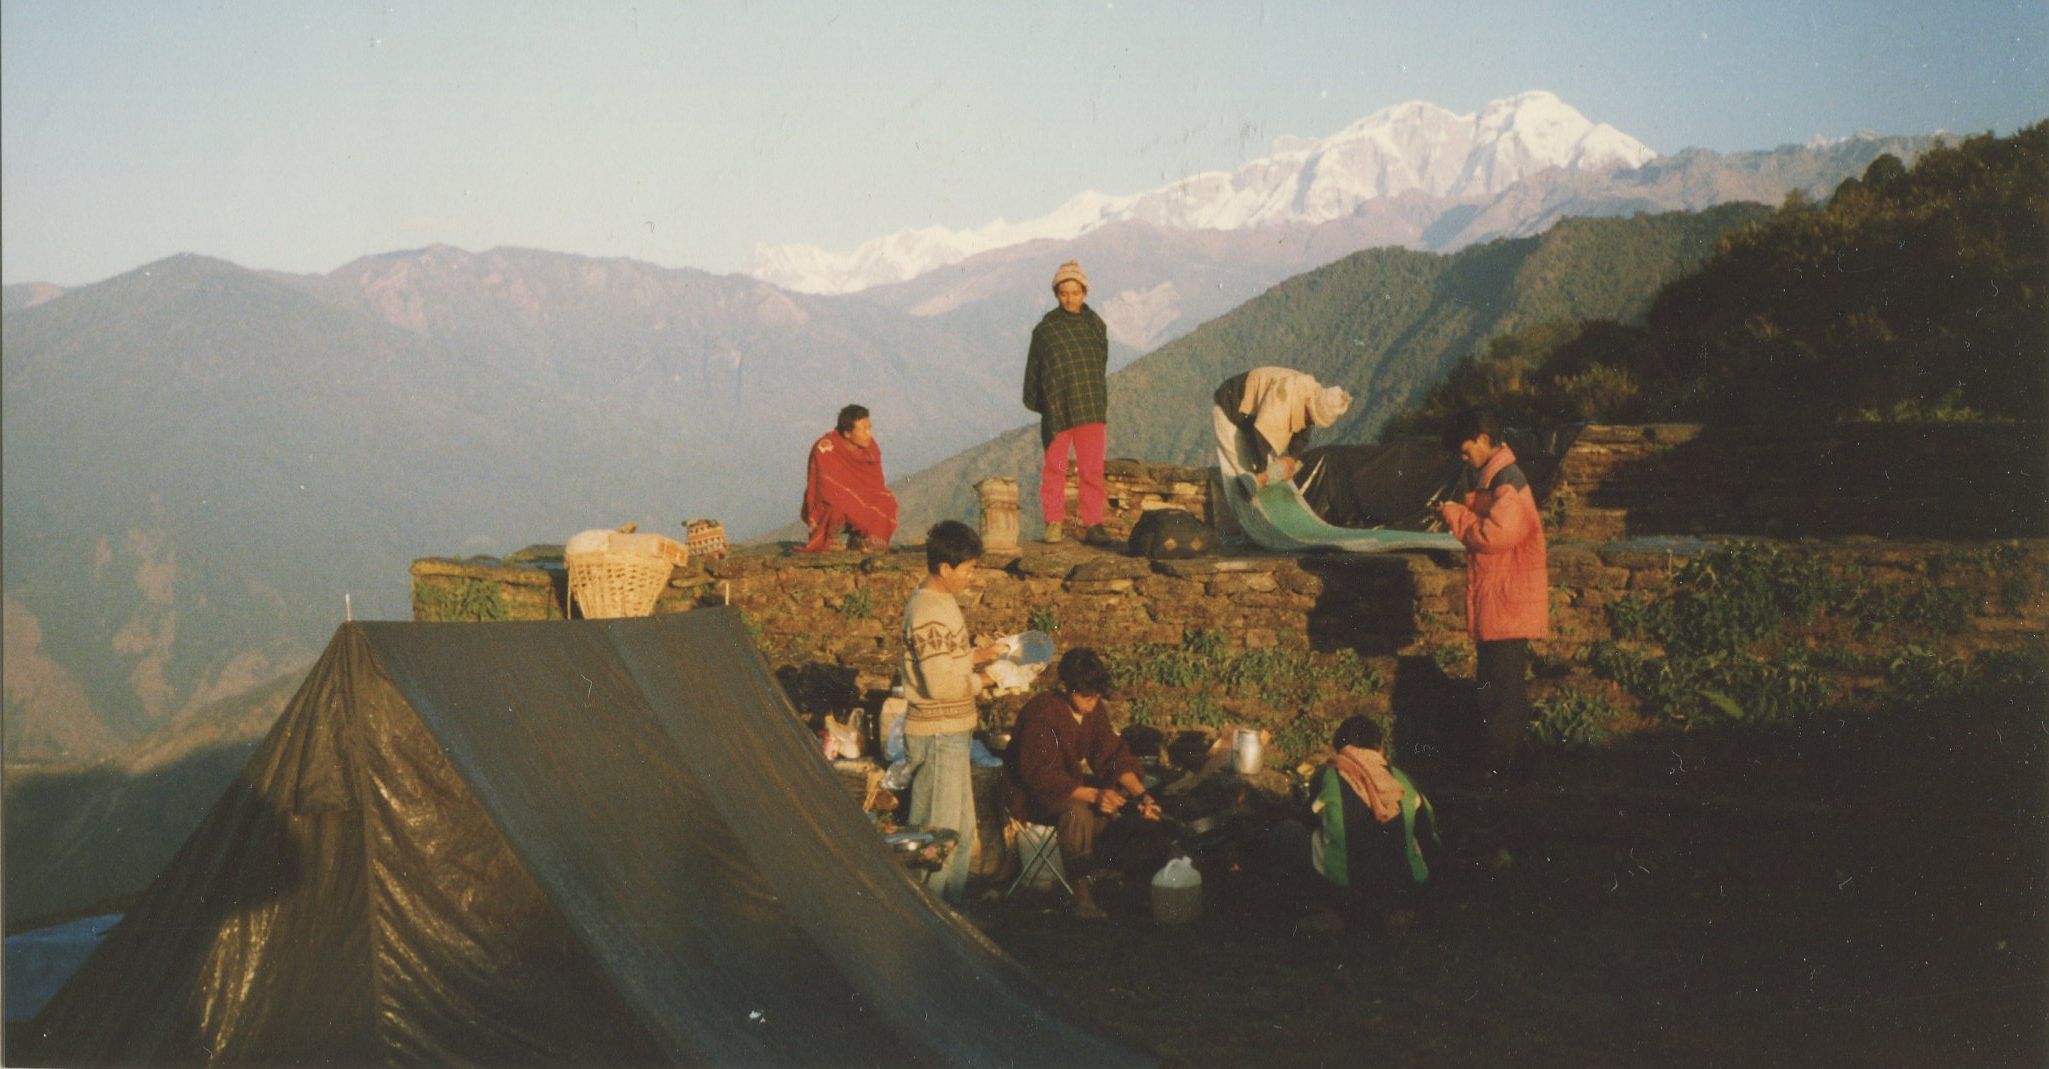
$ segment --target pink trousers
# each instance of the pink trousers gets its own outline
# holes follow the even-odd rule
[[[1070,446],[1074,455],[1079,478],[1079,509],[1081,522],[1085,527],[1102,523],[1105,509],[1105,493],[1103,480],[1106,428],[1105,423],[1092,423],[1073,427],[1056,435],[1046,447],[1040,482],[1042,517],[1049,527],[1063,523],[1066,515],[1066,471]]]

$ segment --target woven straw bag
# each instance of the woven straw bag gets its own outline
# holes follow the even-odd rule
[[[672,563],[663,556],[608,551],[565,553],[570,596],[586,619],[646,616],[650,614],[673,569]]]

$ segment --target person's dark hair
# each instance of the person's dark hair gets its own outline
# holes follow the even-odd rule
[[[1443,439],[1444,448],[1455,452],[1465,441],[1474,439],[1485,433],[1493,444],[1501,445],[1501,427],[1499,417],[1493,410],[1485,408],[1468,408],[1458,412],[1445,427]]]
[[[849,404],[841,409],[838,414],[836,424],[836,431],[843,435],[850,433],[857,421],[866,418],[870,418],[871,414],[869,410],[860,404]]]
[[[1379,722],[1363,715],[1350,716],[1340,724],[1332,738],[1332,748],[1339,751],[1348,746],[1371,750],[1380,750],[1385,734]]]
[[[928,573],[937,574],[941,564],[957,567],[969,561],[977,560],[982,556],[983,549],[980,537],[972,528],[957,520],[945,520],[934,525],[927,531],[926,550]]]
[[[1077,647],[1066,652],[1057,664],[1056,673],[1063,687],[1072,694],[1091,696],[1104,696],[1111,690],[1113,683],[1109,668],[1097,652],[1088,647]]]

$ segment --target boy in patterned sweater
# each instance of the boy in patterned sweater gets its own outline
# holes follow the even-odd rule
[[[903,724],[912,795],[910,818],[914,824],[953,829],[960,837],[959,846],[940,870],[927,876],[927,887],[952,906],[963,904],[976,824],[970,758],[972,737],[978,721],[976,698],[991,682],[979,668],[999,656],[996,646],[974,647],[956,596],[970,586],[982,548],[978,535],[963,523],[949,520],[932,526],[926,540],[928,576],[906,602],[903,625],[904,648],[901,671],[909,707]]]

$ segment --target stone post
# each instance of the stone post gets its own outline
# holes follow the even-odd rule
[[[981,513],[980,531],[984,552],[1012,552],[1018,550],[1020,530],[1019,488],[1016,479],[1004,477],[992,477],[973,484],[979,496]]]

